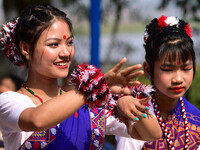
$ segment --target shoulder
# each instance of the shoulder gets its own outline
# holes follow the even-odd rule
[[[7,91],[9,92],[5,92],[1,94],[0,95],[0,108],[5,105],[7,106],[10,105],[8,106],[13,105],[19,105],[23,106],[24,105],[33,106],[33,107],[35,106],[31,99],[27,96],[23,94],[17,93],[19,92]]]
[[[188,120],[190,122],[197,125],[200,125],[200,110],[188,101],[183,97],[185,108]]]
[[[200,116],[200,111],[197,107],[192,104],[187,100],[185,100],[187,99],[183,97],[185,107],[186,111],[190,111],[189,112]]]
[[[20,130],[19,126],[18,125],[18,119],[22,111],[23,111],[28,108],[33,107],[35,107],[34,103],[32,101],[28,96],[15,92],[10,91],[8,92],[7,92],[0,94],[0,122],[1,122],[0,126],[3,130],[8,128],[16,131],[16,130]]]
[[[22,102],[27,103],[33,103],[29,97],[23,94],[17,93],[19,92],[7,91],[9,92],[5,92],[1,94],[0,95],[0,105],[5,103],[9,103],[7,102],[11,101],[19,102],[24,103]]]

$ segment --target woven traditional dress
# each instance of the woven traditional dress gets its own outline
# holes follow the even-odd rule
[[[104,138],[105,134],[105,110],[100,108],[95,108],[91,109],[87,107],[89,106],[84,105],[83,107],[79,109],[76,113],[58,125],[47,130],[42,132],[34,132],[24,143],[21,147],[20,150],[32,150],[36,149],[38,150],[42,149],[47,150],[67,150],[65,149],[74,150],[94,150],[99,149],[97,150],[103,149]]]

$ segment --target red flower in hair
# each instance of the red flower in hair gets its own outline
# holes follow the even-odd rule
[[[157,19],[159,27],[158,29],[160,29],[167,26],[167,23],[165,21],[167,18],[167,16],[162,15],[161,17]]]
[[[189,24],[186,24],[185,28],[184,29],[190,38],[191,36],[192,38],[192,33],[191,35],[192,32]]]

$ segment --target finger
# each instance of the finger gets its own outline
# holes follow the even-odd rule
[[[114,72],[118,72],[121,67],[123,66],[127,59],[125,56],[124,58],[122,58],[120,62],[114,66],[111,70]]]
[[[119,72],[123,75],[127,75],[134,71],[135,71],[141,68],[143,66],[141,64],[138,64],[131,66],[124,69]]]
[[[144,114],[141,110],[137,109],[133,109],[135,110],[131,110],[131,113],[135,116],[142,116]],[[135,119],[135,118],[134,117],[134,119]]]
[[[151,98],[151,96],[144,98],[139,100],[140,104],[142,104],[142,105],[148,102]]]
[[[127,75],[126,78],[128,80],[134,79],[144,74],[144,71],[142,70],[138,70],[140,71],[134,72],[132,73]]]
[[[128,86],[138,86],[142,83],[139,81],[129,81],[128,84]]]
[[[132,93],[130,89],[127,87],[123,87],[125,88],[121,88],[121,93],[120,94],[130,95]]]
[[[136,117],[134,114],[133,112],[132,114],[132,111],[128,113],[127,112],[125,118],[126,116],[126,118],[131,120],[134,121]]]
[[[123,94],[123,92],[124,92],[122,87],[117,85],[113,86],[110,88],[112,94]]]

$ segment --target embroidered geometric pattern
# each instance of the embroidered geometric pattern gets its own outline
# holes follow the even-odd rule
[[[177,108],[176,113],[173,113],[173,116],[168,116],[166,125],[170,133],[170,136],[174,144],[175,149],[180,150],[184,150],[185,140],[185,132],[183,120],[181,118],[181,122],[179,117],[181,117],[179,113],[179,115],[177,115],[179,110],[180,113],[180,110],[178,109]],[[200,143],[200,135],[199,133],[200,127],[195,125],[196,124],[192,124],[188,121],[189,133],[190,133],[189,136],[188,149],[194,150],[197,149],[197,148]],[[164,137],[160,139],[152,142],[147,143],[143,146],[143,150],[168,150],[166,139]],[[192,114],[187,112],[187,114],[188,120],[192,119],[199,117]],[[170,117],[170,121],[169,119]]]
[[[21,150],[41,150],[43,149],[50,143],[55,139],[55,134],[56,136],[59,126],[59,124],[51,128],[46,130],[47,131],[35,132],[23,143],[23,145],[18,149]]]
[[[92,108],[94,109],[89,109],[90,113],[91,121],[91,128],[92,132],[90,133],[92,133],[91,138],[90,150],[102,150],[103,148],[104,139],[105,135],[105,110],[100,108]]]

